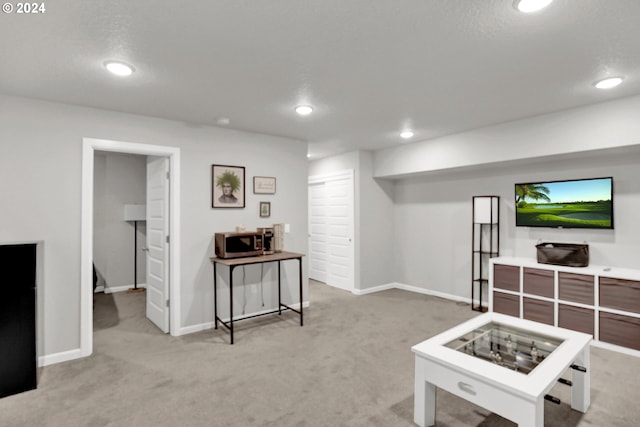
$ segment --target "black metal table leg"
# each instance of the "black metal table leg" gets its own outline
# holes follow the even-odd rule
[[[214,291],[214,329],[218,329],[218,325],[217,306],[217,281],[216,268],[216,264],[217,263],[213,262],[213,271],[214,279],[213,277]]]
[[[233,314],[233,271],[235,267],[236,266],[230,266],[230,290],[229,288],[230,296],[230,311],[229,309],[230,315],[229,325],[230,335],[230,343],[233,344],[234,342],[234,337]]]
[[[299,265],[299,288],[300,304],[299,308],[300,316],[300,326],[303,326],[303,288],[302,267],[302,259],[298,257]]]
[[[281,315],[282,309],[281,311],[282,306],[281,303],[281,261],[277,261],[278,269],[278,314]]]

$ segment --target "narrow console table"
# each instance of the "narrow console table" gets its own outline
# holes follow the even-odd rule
[[[230,332],[230,344],[234,344],[234,321],[243,320],[255,317],[277,313],[281,314],[283,310],[290,310],[299,314],[300,318],[300,326],[303,326],[303,293],[302,260],[303,254],[291,252],[280,252],[272,254],[252,257],[247,257],[227,259],[215,257],[211,258],[213,266],[214,282],[214,319],[215,329],[218,329],[218,322],[222,323]],[[233,313],[233,272],[236,266],[267,263],[269,262],[277,262],[278,268],[278,308],[274,310],[253,315],[234,320]],[[282,303],[281,296],[281,262],[287,260],[292,260],[297,259],[299,263],[299,310],[295,309],[288,305]],[[218,264],[227,266],[229,269],[229,320],[225,321],[218,317],[217,302],[217,271],[216,267]]]

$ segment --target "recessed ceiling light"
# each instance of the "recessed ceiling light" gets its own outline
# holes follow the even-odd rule
[[[548,6],[553,0],[516,0],[514,4],[515,8],[521,12],[525,13],[529,13],[538,11]]]
[[[311,158],[311,154],[309,153],[307,153],[306,156],[307,158]]]
[[[305,116],[310,114],[313,112],[313,108],[311,106],[307,105],[300,105],[295,108],[296,113],[300,115]]]
[[[594,83],[594,87],[601,89],[609,89],[613,88],[617,86],[623,81],[623,77],[609,77],[611,78],[606,78],[598,81]]]
[[[230,119],[226,117],[219,117],[216,121],[217,124],[221,126],[226,126],[230,124]]]
[[[408,139],[413,137],[415,133],[409,130],[406,130],[402,132],[401,131],[400,136],[404,139]]]
[[[132,74],[135,68],[125,63],[116,61],[108,61],[103,64],[107,69],[107,70],[116,75],[121,76],[128,76]]]

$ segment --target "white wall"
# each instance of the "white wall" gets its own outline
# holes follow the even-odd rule
[[[398,282],[466,298],[470,298],[471,266],[471,200],[473,195],[497,195],[501,197],[500,254],[536,258],[535,244],[539,241],[570,242],[588,242],[590,246],[591,264],[635,268],[640,268],[640,224],[636,213],[640,207],[640,122],[636,117],[640,107],[640,96],[532,118],[468,132],[462,134],[375,152],[374,175],[396,178],[394,191],[395,213],[395,275]],[[515,227],[514,184],[518,182],[589,178],[614,176],[614,230],[588,230]]]
[[[291,232],[285,238],[286,250],[307,253],[307,148],[304,142],[282,138],[59,104],[1,95],[0,100],[0,193],[2,197],[0,211],[0,241],[44,240],[44,274],[42,292],[43,303],[38,309],[39,344],[44,356],[78,349],[80,345],[80,260],[82,137],[178,147],[181,151],[181,260],[181,327],[186,328],[210,323],[213,318],[212,268],[209,258],[214,255],[212,237],[215,232],[229,230],[239,223],[245,224],[249,229],[278,222],[291,223]],[[245,209],[211,209],[211,167],[212,163],[246,166],[247,188]],[[254,195],[250,184],[254,175],[277,177],[277,195]],[[287,292],[297,294],[297,265],[293,263],[284,269],[283,281],[292,283]],[[258,206],[260,199],[272,202],[272,217],[267,219],[259,219]],[[261,306],[258,295],[247,293],[247,301],[238,301],[248,311]],[[306,296],[306,260],[303,271]]]
[[[395,277],[392,260],[395,249],[394,236],[394,216],[393,183],[386,180],[378,180],[373,178],[373,153],[364,151],[360,153],[359,170],[358,174],[360,178],[360,215],[356,218],[360,221],[361,261],[361,281],[360,286],[361,290],[387,284],[395,281]]]
[[[134,285],[134,222],[125,222],[123,218],[125,204],[146,204],[146,156],[115,153],[96,152],[94,162],[94,263],[99,274],[99,285],[107,288],[122,287],[130,287]],[[146,282],[146,253],[142,250],[146,245],[146,221],[139,221],[137,225],[137,263],[136,276],[138,285]]]
[[[532,162],[527,165],[507,165],[468,172],[460,171],[398,180],[395,185],[395,223],[396,245],[395,270],[397,282],[470,299],[471,273],[471,244],[472,196],[477,195],[500,195],[500,255],[536,258],[535,244],[540,240],[555,242],[587,242],[590,246],[590,263],[640,269],[640,224],[636,213],[640,207],[640,150],[623,153],[602,153],[597,157]],[[613,176],[615,189],[614,202],[615,230],[592,230],[515,227],[514,184],[518,182],[598,177]]]
[[[374,155],[374,176],[392,178],[411,174],[477,166],[544,157],[579,153],[596,150],[634,146],[640,144],[640,121],[637,116],[640,109],[640,95],[622,99],[506,123],[439,138],[376,151]]]
[[[631,216],[640,201],[640,193],[633,177],[638,175],[640,136],[640,121],[636,119],[640,106],[640,95],[623,99],[525,119],[431,140],[379,150],[373,153],[354,152],[310,162],[310,175],[319,175],[349,168],[356,169],[356,227],[358,232],[356,289],[364,289],[381,284],[397,282],[465,298],[470,298],[471,256],[471,198],[475,195],[495,194],[501,196],[501,255],[536,257],[534,244],[539,240],[590,242],[592,263],[640,268],[635,256],[640,228]],[[586,177],[615,176],[615,231],[587,231],[540,229],[516,229],[511,203],[514,182]],[[386,268],[390,259],[394,260],[392,269]]]

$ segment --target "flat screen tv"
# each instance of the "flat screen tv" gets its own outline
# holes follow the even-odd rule
[[[539,227],[574,228],[613,229],[613,177],[541,182],[520,183],[515,185],[516,226]]]

